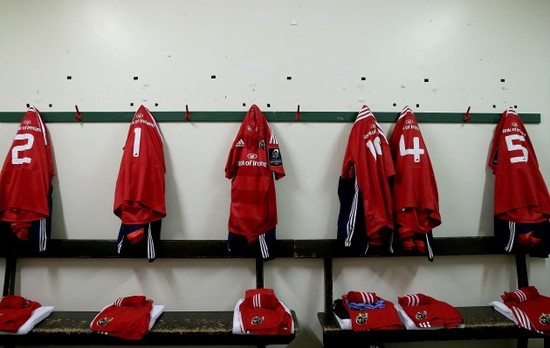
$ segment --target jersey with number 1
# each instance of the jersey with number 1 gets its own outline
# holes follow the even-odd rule
[[[142,105],[135,114],[131,123],[124,148],[115,190],[114,209],[114,214],[120,218],[123,224],[135,225],[140,224],[145,224],[159,220],[166,216],[165,197],[165,167],[162,136],[156,121],[148,109]]]
[[[515,111],[510,108],[504,112],[495,130],[490,153],[488,166],[492,169],[495,176],[494,193],[494,213],[495,217],[503,220],[521,223],[539,223],[550,219],[550,196],[543,178],[540,172],[538,162],[530,139],[521,119]]]
[[[11,231],[21,239],[28,239],[28,235],[32,222],[44,221],[50,217],[50,199],[52,180],[54,173],[54,168],[51,147],[47,130],[38,110],[31,106],[25,114],[18,128],[11,147],[5,160],[0,175],[0,220],[11,223]],[[40,251],[45,250],[45,236],[40,232]]]

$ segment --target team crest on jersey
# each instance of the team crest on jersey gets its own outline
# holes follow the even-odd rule
[[[270,165],[273,166],[281,166],[282,164],[282,160],[280,152],[280,150],[276,148],[272,148],[274,149],[269,149],[269,155]]]
[[[540,317],[539,318],[539,322],[544,325],[550,325],[550,314],[548,313],[542,313]]]
[[[244,141],[242,140],[244,139],[239,139],[239,140],[236,144],[235,146],[238,147],[244,147],[245,145]]]
[[[114,318],[112,317],[105,317],[101,319],[100,318],[97,322],[97,325],[102,326],[109,324]]]
[[[261,149],[265,149],[265,140],[262,139],[259,143],[259,146]]]
[[[264,321],[264,317],[262,316],[263,317],[258,316],[254,316],[251,320],[251,324],[253,325],[257,325],[262,323]]]
[[[368,320],[368,314],[366,313],[360,313],[356,318],[355,320],[356,324],[360,325],[364,325],[367,324]]]
[[[421,311],[423,312],[418,312],[415,314],[415,318],[418,320],[425,319],[427,318],[427,312],[425,311]]]

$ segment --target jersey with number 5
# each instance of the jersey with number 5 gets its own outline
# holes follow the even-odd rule
[[[410,108],[406,107],[402,110],[389,142],[396,173],[392,185],[392,200],[395,219],[399,230],[401,229],[412,232],[426,233],[435,227],[441,224],[441,217],[439,212],[438,193],[437,186],[430,158],[422,135],[415,116]]]
[[[0,220],[15,223],[30,222],[49,218],[50,210],[48,201],[54,170],[52,155],[48,132],[37,109],[33,107],[29,107],[18,128],[11,147],[4,162],[0,178]]]
[[[162,135],[155,119],[148,109],[142,105],[134,115],[129,130],[124,148],[115,190],[114,208],[114,214],[118,216],[124,224],[145,224],[162,219],[166,216],[165,197],[165,167]]]
[[[495,131],[490,151],[488,165],[492,170],[495,176],[494,195],[494,215],[499,219],[521,223],[538,223],[550,219],[550,198],[547,187],[541,174],[535,152],[522,120],[514,110],[510,108],[503,113]]]

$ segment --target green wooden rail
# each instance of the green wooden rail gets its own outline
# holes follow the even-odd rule
[[[188,114],[184,111],[158,111],[150,110],[158,122],[241,122],[247,111],[192,111]],[[356,119],[358,112],[342,111],[309,111],[299,112],[299,117],[296,111],[262,111],[269,122],[352,122]],[[131,111],[114,112],[110,111],[80,111],[81,120],[76,119],[77,112],[40,112],[45,122],[65,122],[69,123],[86,122],[130,122],[135,112]],[[414,112],[418,122],[443,123],[497,123],[500,119],[502,113],[470,113],[468,122],[464,120],[464,113],[450,112]],[[25,112],[0,112],[0,122],[20,122]],[[399,116],[400,112],[373,112],[379,122],[395,122]],[[541,113],[524,113],[520,115],[524,123],[541,123]]]

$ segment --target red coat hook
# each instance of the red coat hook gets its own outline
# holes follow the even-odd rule
[[[300,121],[301,119],[300,109],[300,105],[298,103],[297,107],[296,116],[295,114],[295,119],[296,121]]]
[[[75,117],[76,120],[80,122],[81,120],[82,122],[82,115],[77,105],[75,105],[76,112]]]
[[[185,107],[186,108],[185,117],[186,120],[189,121],[191,120],[191,117],[187,103]]]
[[[470,115],[470,111],[471,107],[469,105],[468,108],[463,118],[464,122],[466,122],[470,121],[471,117]]]

